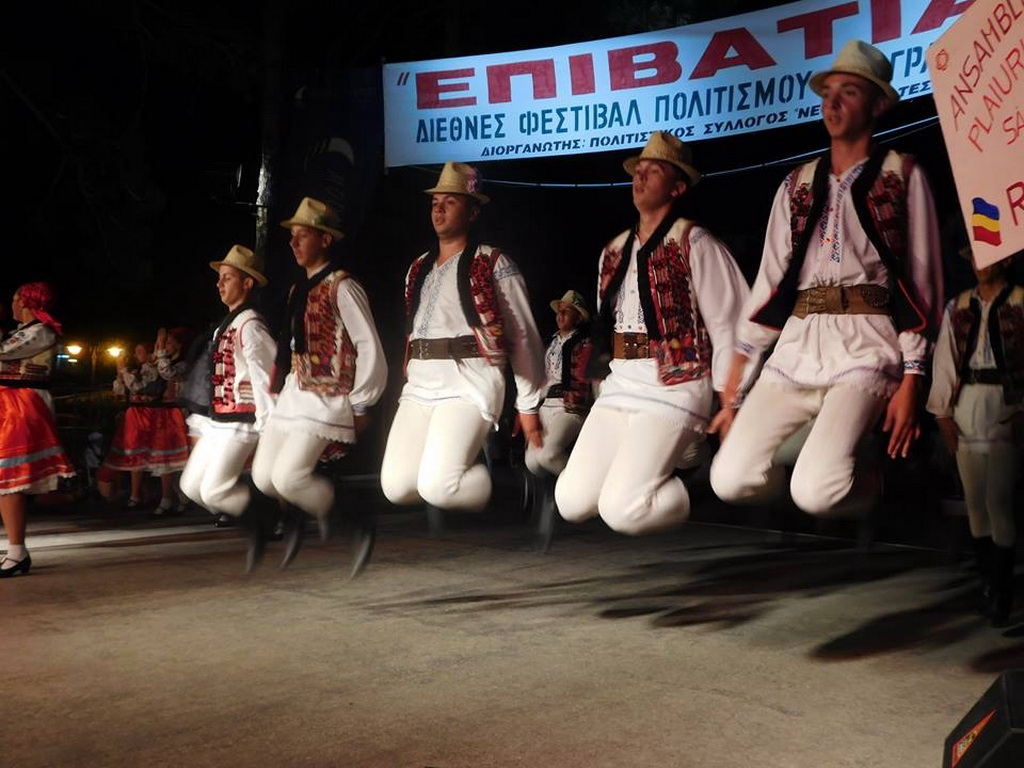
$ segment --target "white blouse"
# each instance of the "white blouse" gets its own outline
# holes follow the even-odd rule
[[[702,226],[692,226],[689,231],[691,275],[697,306],[712,343],[712,361],[710,375],[697,380],[669,385],[661,381],[656,360],[652,358],[627,360],[614,358],[610,364],[611,373],[602,383],[596,404],[632,410],[654,411],[677,422],[680,427],[703,432],[709,421],[714,390],[721,391],[725,384],[735,343],[734,332],[741,308],[749,293],[748,285],[727,247]],[[646,333],[639,293],[637,270],[638,239],[634,239],[634,245],[623,283],[614,300],[614,332]],[[745,375],[751,377],[754,366],[750,364]]]
[[[1024,405],[1006,405],[1002,385],[974,384],[962,386],[955,408],[952,402],[957,383],[955,340],[952,327],[952,317],[956,307],[956,297],[946,305],[932,363],[932,385],[925,409],[937,417],[953,417],[961,433],[960,445],[971,453],[988,453],[992,443],[1013,443],[1011,420],[1016,412],[1024,409]],[[996,365],[988,333],[988,318],[992,302],[982,300],[975,290],[982,311],[977,343],[969,364],[971,369],[994,369]]]
[[[516,386],[516,410],[526,413],[536,413],[546,388],[544,350],[530,307],[525,281],[517,265],[502,252],[494,262],[493,279],[498,306],[502,316],[509,360]],[[400,399],[432,405],[451,399],[465,400],[476,406],[486,421],[495,425],[500,417],[504,401],[505,379],[502,369],[489,363],[483,358],[426,360],[409,359],[406,380]],[[423,281],[419,306],[413,321],[412,339],[449,338],[473,334],[463,314],[457,283],[457,263],[463,257],[461,253],[439,266],[433,265]]]
[[[927,337],[921,333],[897,332],[889,315],[859,315],[811,314],[802,319],[791,315],[780,332],[750,319],[778,287],[792,256],[789,177],[777,192],[770,215],[761,265],[737,331],[737,351],[757,358],[775,341],[775,349],[763,367],[762,378],[779,386],[803,388],[825,388],[839,383],[854,385],[886,398],[894,393],[904,374],[925,375],[929,349]],[[797,286],[801,290],[817,286],[873,284],[887,286],[888,274],[877,251],[860,224],[849,189],[862,171],[866,158],[840,175],[830,174],[827,208],[808,247]],[[915,165],[907,180],[908,229],[907,260],[912,290],[932,329],[938,326],[943,290],[943,277],[937,223],[931,191],[921,169]]]

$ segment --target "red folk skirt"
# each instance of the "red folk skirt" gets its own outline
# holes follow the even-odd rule
[[[0,386],[0,495],[18,493],[39,494],[55,490],[59,477],[73,477],[75,473],[60,444],[52,411],[41,395],[35,389]]]
[[[187,462],[189,451],[186,423],[181,410],[176,407],[159,407],[139,405],[131,405],[126,410],[118,426],[111,446],[104,460],[104,465],[118,471],[146,470],[156,476],[181,471]]]

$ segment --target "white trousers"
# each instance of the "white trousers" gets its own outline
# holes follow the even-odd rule
[[[563,407],[542,407],[538,410],[543,431],[543,445],[539,449],[528,443],[524,458],[527,469],[534,475],[559,475],[564,469],[568,460],[570,449],[580,432],[585,418],[581,415],[567,412]]]
[[[385,496],[394,504],[415,504],[423,501],[438,508],[474,511],[482,510],[491,496],[491,479],[486,467],[476,462],[491,425],[483,418],[476,405],[460,400],[448,400],[434,406],[404,399],[399,404],[389,435],[381,469],[381,485]]]
[[[249,503],[251,493],[247,485],[239,480],[248,459],[256,448],[256,442],[242,442],[227,430],[208,429],[194,445],[179,481],[181,491],[190,499],[215,514],[224,513],[237,517],[242,515]]]
[[[971,533],[974,538],[991,537],[995,545],[1006,548],[1015,546],[1016,540],[1014,505],[1014,493],[1019,471],[1019,452],[1016,445],[1009,443],[992,443],[987,454],[971,452],[962,448],[957,451],[956,458],[963,486]]]
[[[838,513],[863,505],[864,500],[878,493],[877,473],[862,466],[862,473],[855,473],[858,449],[863,437],[874,427],[887,405],[883,398],[851,387],[837,386],[826,389],[784,389],[759,380],[748,395],[712,464],[710,478],[715,493],[724,501],[752,503],[769,500],[783,491],[784,469],[773,464],[775,453],[783,442],[814,417],[815,421],[794,465],[790,486],[791,498],[799,508],[811,514]]]
[[[329,441],[324,438],[307,433],[285,430],[271,421],[261,433],[252,466],[253,479],[258,489],[267,496],[284,500],[321,520],[328,516],[334,501],[334,485],[327,478],[313,474],[319,458]]]
[[[555,493],[557,507],[562,517],[571,522],[579,522],[599,515],[615,531],[635,535],[666,529],[684,523],[690,512],[689,494],[682,482],[672,474],[680,458],[695,441],[702,439],[702,435],[658,413],[632,411],[603,406],[599,403],[590,410],[564,470],[559,477]]]

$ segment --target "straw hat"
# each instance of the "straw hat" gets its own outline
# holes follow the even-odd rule
[[[475,198],[481,205],[489,202],[490,198],[481,192],[482,184],[482,179],[476,168],[466,164],[449,162],[444,165],[437,183],[435,187],[423,191],[428,194],[436,194],[441,193],[466,195]]]
[[[586,308],[584,299],[581,294],[574,290],[568,290],[561,299],[550,302],[551,309],[557,313],[564,305],[568,305],[577,311],[581,316],[584,322],[588,321],[590,316]]]
[[[268,281],[262,273],[263,266],[262,259],[256,256],[253,251],[243,246],[237,244],[232,246],[223,260],[210,262],[210,267],[215,271],[219,271],[221,266],[226,265],[233,267],[252,277],[261,286],[265,286]]]
[[[329,233],[339,239],[345,236],[340,229],[340,221],[334,210],[324,202],[306,196],[300,203],[294,215],[289,219],[281,222],[281,226],[288,228],[297,225],[306,226]]]
[[[686,176],[691,187],[695,185],[701,180],[701,174],[692,164],[692,153],[689,146],[673,135],[663,131],[655,131],[651,135],[640,155],[628,158],[623,163],[623,167],[631,177],[639,160],[655,160],[669,163],[682,171]]]
[[[814,74],[809,82],[811,88],[818,96],[823,95],[824,79],[835,73],[844,73],[857,75],[866,79],[878,86],[892,105],[900,100],[899,93],[890,85],[893,74],[893,67],[888,57],[877,48],[865,42],[853,39],[847,42],[840,51],[830,69]]]

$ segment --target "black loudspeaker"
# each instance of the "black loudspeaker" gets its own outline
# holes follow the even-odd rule
[[[1024,768],[1024,670],[1012,670],[1003,673],[991,686],[946,738],[942,768]]]

